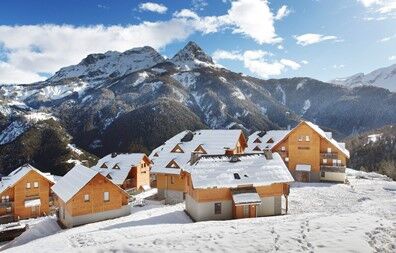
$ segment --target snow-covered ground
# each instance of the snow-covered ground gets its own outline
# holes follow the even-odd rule
[[[132,214],[126,217],[96,223],[65,230],[60,230],[52,235],[33,240],[24,244],[7,249],[11,252],[122,252],[165,252],[174,251],[185,252],[198,251],[255,252],[259,251],[268,252],[276,251],[287,252],[396,252],[396,182],[389,181],[386,177],[373,173],[365,173],[348,170],[349,184],[311,183],[295,183],[291,189],[290,200],[290,210],[289,215],[225,221],[216,221],[192,223],[183,210],[183,204],[165,206],[161,205],[148,205],[144,207],[132,207]],[[31,236],[23,235],[25,239]]]

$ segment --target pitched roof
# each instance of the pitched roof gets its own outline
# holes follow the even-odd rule
[[[274,183],[284,183],[295,181],[278,153],[273,153],[273,159],[266,159],[264,155],[258,154],[243,155],[239,156],[237,161],[233,161],[234,157],[222,156],[215,157],[209,156],[202,156],[197,162],[190,166],[189,171],[191,175],[193,187],[202,189],[218,187],[219,188],[236,188],[239,186],[251,185],[255,187],[270,185]]]
[[[39,174],[51,182],[54,183],[54,177],[50,173],[46,173],[42,172],[31,165],[30,164],[26,164],[11,172],[8,176],[2,178],[1,183],[0,189],[0,193],[11,187],[17,183],[21,178],[31,171],[33,171]]]
[[[206,154],[221,155],[225,153],[229,149],[234,149],[241,135],[243,136],[242,130],[216,130],[210,129],[208,130],[200,130],[193,132],[187,130],[180,133],[171,138],[159,147],[153,150],[149,157],[153,162],[151,173],[162,173],[169,170],[164,170],[171,160],[175,161],[183,171],[188,169],[188,163],[191,158],[191,153],[200,146],[205,150]],[[185,153],[177,153],[171,152],[175,147],[177,144]],[[192,135],[192,138],[183,138],[187,135]],[[169,174],[176,174],[180,173],[180,169],[174,173]],[[158,153],[158,157],[154,156]]]
[[[114,157],[112,157],[112,154],[107,155],[98,161],[97,165],[93,166],[92,169],[99,172],[105,176],[109,175],[112,181],[118,185],[123,184],[129,173],[131,168],[140,164],[141,160],[146,156],[144,153],[132,153],[128,154],[118,154]],[[107,168],[101,168],[102,164],[106,164]],[[117,168],[113,167],[117,166]]]
[[[63,200],[66,203],[81,189],[100,172],[88,168],[80,164],[77,164],[51,188],[59,198]]]
[[[313,129],[322,137],[326,139],[328,141],[340,151],[348,158],[350,157],[350,153],[349,152],[345,147],[345,143],[340,143],[338,142],[330,136],[329,136],[328,132],[323,131],[319,126],[309,121],[302,121],[304,122]]]
[[[258,131],[254,132],[253,134],[249,136],[248,141],[248,146],[246,150],[246,153],[257,153],[261,152],[266,148],[270,149],[274,146],[288,134],[291,130],[269,130],[271,131],[267,131],[263,136],[262,133],[264,132]],[[261,143],[254,143],[257,139],[261,141]],[[268,143],[272,138],[273,142]]]

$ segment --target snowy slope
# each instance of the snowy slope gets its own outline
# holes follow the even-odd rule
[[[339,78],[329,81],[331,83],[348,86],[349,87],[354,87],[364,85],[371,85],[380,87],[388,89],[393,92],[396,92],[396,64],[387,67],[378,69],[371,72],[365,75],[364,73],[360,73],[347,77],[343,78]]]
[[[292,187],[290,197],[290,215],[226,221],[216,221],[192,223],[183,211],[183,204],[166,206],[158,205],[149,205],[142,208],[132,207],[133,213],[129,216],[87,225],[62,231],[7,250],[11,252],[97,252],[124,251],[143,252],[167,252],[171,250],[178,252],[212,251],[241,252],[271,251],[290,252],[394,252],[396,245],[396,182],[388,181],[386,177],[373,173],[367,173],[348,170],[349,184],[305,183],[297,183]]]
[[[151,67],[164,60],[164,58],[156,51],[152,48],[147,46],[140,48],[134,48],[122,53],[114,51],[110,51],[103,54],[93,54],[89,55],[79,63],[79,64],[63,68],[57,72],[47,81],[58,81],[65,78],[79,77],[85,79],[97,79],[109,77],[116,77],[139,70],[146,68]]]

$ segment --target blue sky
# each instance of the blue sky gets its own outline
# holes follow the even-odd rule
[[[367,72],[396,63],[396,0],[303,0],[299,1],[231,0],[209,0],[135,1],[131,0],[95,1],[82,0],[54,1],[23,1],[13,0],[0,2],[0,83],[27,83],[44,79],[56,71],[61,67],[77,63],[89,53],[104,52],[111,50],[123,51],[135,47],[149,45],[155,48],[163,55],[171,57],[190,40],[195,41],[220,64],[232,70],[263,78],[275,78],[301,76],[307,76],[326,81],[336,77],[348,76],[360,72]]]

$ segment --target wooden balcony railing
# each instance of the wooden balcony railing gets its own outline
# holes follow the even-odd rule
[[[331,152],[333,153],[323,152],[325,153],[320,153],[322,159],[334,159],[338,158],[338,153]]]
[[[13,201],[4,201],[0,202],[0,208],[3,208],[12,207]]]
[[[347,166],[342,165],[326,166],[322,165],[321,167],[320,165],[320,170],[326,172],[334,172],[345,173],[346,167]]]

